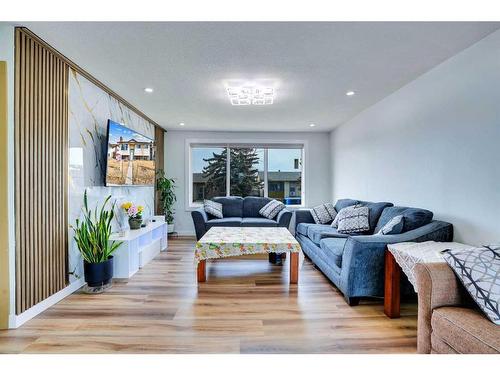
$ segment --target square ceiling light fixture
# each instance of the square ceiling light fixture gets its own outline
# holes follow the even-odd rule
[[[253,85],[246,85],[242,86],[231,86],[226,88],[229,99],[231,104],[236,106],[247,105],[269,105],[273,104],[275,97],[275,91],[273,87],[265,87]]]

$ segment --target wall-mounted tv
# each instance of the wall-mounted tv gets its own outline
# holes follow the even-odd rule
[[[112,120],[108,120],[107,133],[107,147],[106,180],[106,186],[154,186],[155,182],[155,157],[154,140],[143,135]]]

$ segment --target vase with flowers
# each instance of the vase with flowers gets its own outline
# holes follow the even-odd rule
[[[128,217],[129,226],[131,230],[136,230],[141,228],[142,222],[142,216],[144,209],[144,207],[140,205],[136,205],[131,202],[126,202],[121,205],[121,206],[123,210],[124,210]]]

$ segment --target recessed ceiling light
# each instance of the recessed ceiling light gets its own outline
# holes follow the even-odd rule
[[[267,87],[257,86],[252,84],[248,84],[243,86],[235,86],[225,87],[231,104],[236,106],[247,105],[269,105],[273,104],[275,97],[275,91],[273,87]]]
[[[147,93],[152,93],[154,91],[153,88],[152,88],[146,87],[148,88],[144,88],[144,91]]]
[[[182,122],[178,124],[181,126],[184,126],[186,124]]]
[[[308,126],[313,127],[317,126],[313,123],[312,123]]]
[[[355,92],[353,91],[348,91],[347,93],[346,91],[346,96],[354,96],[355,94]]]

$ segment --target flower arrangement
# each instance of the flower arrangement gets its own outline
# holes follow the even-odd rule
[[[131,202],[126,202],[121,205],[121,206],[124,210],[130,219],[131,218],[142,218],[142,214],[144,210],[144,207],[140,205],[135,205]]]
[[[131,202],[126,202],[121,205],[121,207],[125,212],[129,218],[129,227],[134,230],[136,229],[140,229],[140,228],[142,224],[142,214],[144,210],[144,207],[140,205],[135,205]]]

